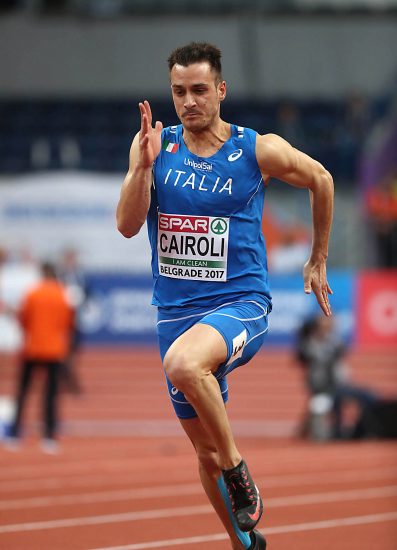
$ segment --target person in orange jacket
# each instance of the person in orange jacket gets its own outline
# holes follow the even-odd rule
[[[69,350],[74,321],[73,309],[68,302],[64,285],[57,280],[55,267],[49,263],[42,263],[41,270],[43,278],[24,298],[19,313],[19,320],[24,333],[24,340],[17,398],[15,418],[10,431],[11,438],[18,442],[21,434],[22,414],[26,398],[32,379],[35,370],[40,367],[47,371],[47,382],[44,397],[44,427],[43,450],[56,451],[58,377],[62,364],[65,360]]]

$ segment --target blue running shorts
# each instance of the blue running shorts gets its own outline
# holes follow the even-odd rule
[[[215,308],[198,308],[186,310],[181,308],[180,312],[171,314],[165,309],[159,308],[157,328],[161,358],[163,362],[166,353],[173,342],[182,334],[197,323],[207,324],[215,328],[223,337],[227,346],[227,360],[220,365],[214,375],[218,381],[224,402],[228,401],[228,387],[226,377],[232,370],[248,362],[259,351],[268,330],[268,314],[270,310],[269,305],[261,296],[254,299],[240,300],[226,303]],[[197,416],[194,409],[186,399],[184,394],[171,384],[166,375],[169,394],[177,416],[182,419],[192,418]]]

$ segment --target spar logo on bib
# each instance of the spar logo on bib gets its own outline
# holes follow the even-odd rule
[[[211,229],[213,233],[218,234],[224,234],[228,229],[228,225],[223,218],[217,218],[211,222]]]
[[[158,252],[159,274],[167,277],[190,280],[212,281],[223,282],[227,280],[227,258],[228,252],[229,218],[202,216],[174,215],[159,213],[158,220],[158,241],[157,246]]]
[[[192,233],[208,233],[209,217],[187,216],[180,216],[160,214],[159,217],[159,229],[168,231]]]

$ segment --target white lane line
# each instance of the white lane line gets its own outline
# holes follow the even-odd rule
[[[23,509],[60,505],[64,505],[82,503],[92,503],[107,502],[153,498],[153,496],[158,497],[164,497],[199,494],[204,492],[200,483],[195,484],[173,485],[161,487],[149,487],[137,489],[128,489],[116,491],[108,491],[58,496],[38,497],[27,499],[18,499],[2,502],[0,502],[0,510]]]
[[[304,474],[300,475],[294,474],[289,474],[282,476],[271,476],[258,479],[258,484],[262,486],[265,490],[269,487],[274,487],[272,488],[295,486],[316,485],[320,483],[326,485],[330,485],[348,482],[358,481],[362,482],[388,479],[393,480],[397,477],[397,469],[394,467],[390,469],[386,468],[382,470],[378,468],[363,471],[357,470],[342,470],[334,472],[328,471],[325,477],[324,473]]]
[[[206,505],[178,507],[139,511],[116,514],[111,514],[96,516],[87,516],[83,517],[5,525],[0,526],[0,533],[45,530],[50,529],[99,524],[127,522],[157,519],[171,517],[179,517],[195,515],[204,515],[213,512],[212,506]],[[342,491],[323,493],[317,493],[274,498],[270,498],[265,501],[265,505],[266,509],[318,503],[338,502],[360,500],[364,500],[397,496],[397,486],[390,487],[381,487],[358,490]]]
[[[317,503],[342,502],[341,501],[372,499],[375,498],[392,497],[397,496],[397,486],[387,486],[385,487],[381,487],[353,490],[339,491],[324,493],[316,493],[272,498],[265,500],[265,502],[269,508],[274,508],[295,505],[293,506]]]
[[[119,502],[128,500],[147,499],[149,495],[155,495],[156,498],[203,494],[203,489],[200,483],[192,483],[190,484],[177,484],[165,486],[157,486],[128,489],[91,492],[80,494],[58,495],[28,498],[11,499],[0,502],[0,510],[8,510],[27,509],[54,506],[115,502]],[[304,486],[312,483],[316,484],[323,481],[323,476],[308,476],[297,476],[291,476],[293,479],[257,479],[258,486],[264,486],[265,490],[271,487],[290,487],[294,485]],[[359,472],[355,472],[356,478],[361,481],[397,478],[397,473],[394,469],[388,476],[385,472],[377,472],[377,476],[369,476],[365,479]],[[343,476],[338,476],[333,480],[327,480],[328,484],[333,483],[341,483],[345,480],[354,481],[353,471]],[[268,506],[273,505],[278,499],[272,498],[266,501]],[[397,489],[397,485],[393,486],[386,487],[393,491]],[[353,495],[357,490],[364,491],[374,489],[353,489]],[[335,493],[320,493],[325,495],[330,494],[340,495],[340,491]],[[315,492],[314,497],[318,499],[320,494]],[[308,495],[299,498],[312,498],[312,495]],[[288,499],[299,497],[284,497]]]
[[[202,505],[200,506],[195,506],[175,508],[171,508],[114,514],[65,519],[37,522],[5,525],[0,527],[0,533],[4,533],[28,531],[34,531],[79,526],[126,522],[148,519],[156,519],[177,516],[188,516],[212,513],[213,509],[210,505]]]
[[[333,464],[334,472],[338,468],[344,469],[346,462],[357,461],[357,448],[335,448],[326,447],[316,449],[315,459],[312,458],[313,449],[294,449],[293,458],[284,452],[274,451],[271,458],[260,457],[264,467],[273,467],[275,462],[281,466],[294,466],[295,470],[304,467],[307,471],[310,467],[317,472],[322,465],[321,454],[324,454],[327,461]],[[131,469],[131,460],[116,458],[79,460],[73,463],[58,461],[56,463],[46,464],[45,471],[49,474],[67,479],[68,476],[79,475],[83,476],[92,471],[93,467],[114,471],[116,469],[127,474]],[[0,472],[0,480],[3,488],[6,483],[19,483],[22,477],[29,481],[37,481],[47,479],[43,472],[43,464],[30,465],[4,466]],[[379,462],[380,458],[392,462],[382,467],[390,467],[395,463],[396,451],[395,446],[380,450],[376,447],[365,445],[365,454],[360,463],[360,468],[370,467]],[[189,459],[193,456],[189,454]]]
[[[394,480],[397,476],[397,468],[383,469],[375,468],[371,470],[341,470],[336,473],[322,473],[295,475],[297,474],[288,474],[281,476],[274,476],[270,474],[266,477],[256,478],[257,484],[265,489],[273,487],[290,487],[322,484],[327,485],[356,481],[363,483],[367,481]],[[108,485],[109,477],[96,475],[63,479],[55,478],[35,480],[23,480],[0,484],[3,490],[13,491],[20,490],[25,494],[27,490],[40,489],[40,493],[47,489],[58,489],[76,487],[86,487],[92,485]],[[164,497],[185,494],[195,494],[202,493],[203,489],[200,483],[179,483],[172,485],[157,485],[117,491],[103,491],[99,493],[89,493],[74,495],[74,502],[80,498],[86,499],[85,495],[98,494],[117,494],[128,493],[131,499],[143,499],[156,492],[156,496]],[[50,495],[42,497],[36,497],[5,500],[3,496],[4,503],[0,502],[0,509],[6,509],[31,508],[51,505],[61,503],[68,504],[63,499],[68,499],[71,495]],[[135,476],[129,475],[117,480],[111,479],[112,485],[120,485],[124,487],[130,483],[134,484],[136,480]],[[192,492],[185,492],[184,487],[190,487]]]
[[[266,536],[280,534],[343,527],[373,523],[387,522],[397,520],[397,512],[392,512],[388,513],[361,516],[357,516],[314,522],[278,526],[260,531]],[[184,545],[227,540],[228,538],[227,534],[221,533],[216,534],[199,536],[184,538],[172,539],[134,544],[114,547],[103,547],[91,550],[142,550],[154,548],[163,548]]]
[[[223,541],[228,539],[228,535],[221,533],[216,534],[175,539],[171,539],[151,542],[134,544],[125,546],[111,547],[106,547],[94,549],[92,550],[140,550],[154,548],[161,548],[178,546],[182,545],[204,543],[206,542]]]
[[[362,471],[358,469],[350,470],[327,471],[326,477],[322,472],[307,474],[288,474],[280,476],[270,474],[264,477],[256,478],[257,484],[266,488],[273,487],[303,486],[321,482],[326,485],[347,481],[358,481],[362,482],[385,479],[393,479],[397,477],[397,468],[375,468]],[[21,490],[25,496],[27,491],[39,489],[42,494],[44,489],[54,489],[86,487],[90,485],[120,485],[124,486],[136,483],[136,476],[130,473],[110,481],[108,473],[101,476],[96,474],[91,476],[87,475],[61,479],[57,477],[37,480],[25,479],[1,483],[1,491],[16,491]],[[177,484],[166,486],[158,485],[134,489],[136,496],[130,498],[141,498],[144,492],[150,492],[165,491],[163,496],[172,496],[172,489],[176,488],[177,496],[181,481],[189,481],[189,478],[185,480],[180,479]],[[22,498],[9,501],[10,502],[35,502],[35,498],[28,499]],[[201,487],[201,484],[189,484],[193,486]],[[59,498],[50,496],[45,498]]]

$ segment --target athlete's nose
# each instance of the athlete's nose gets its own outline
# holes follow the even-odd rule
[[[195,100],[194,95],[187,93],[185,97],[185,100],[184,105],[185,109],[190,109],[196,105],[196,101]]]

